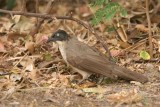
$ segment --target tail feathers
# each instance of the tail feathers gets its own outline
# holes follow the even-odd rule
[[[114,68],[113,73],[119,77],[123,78],[123,79],[136,81],[144,83],[148,81],[148,78],[145,76],[139,73],[131,71],[131,70],[124,68],[121,67],[117,65],[117,66],[114,67],[113,70]]]

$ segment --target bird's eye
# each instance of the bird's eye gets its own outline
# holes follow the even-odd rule
[[[58,33],[55,35],[59,37],[61,35]]]

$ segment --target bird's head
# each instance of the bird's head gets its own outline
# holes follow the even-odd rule
[[[55,32],[54,32],[51,37],[46,41],[49,42],[54,42],[63,41],[61,42],[66,41],[69,39],[69,35],[63,30],[59,30]]]

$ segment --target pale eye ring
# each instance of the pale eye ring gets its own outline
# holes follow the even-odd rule
[[[58,34],[57,32],[56,36],[60,36],[59,32]]]

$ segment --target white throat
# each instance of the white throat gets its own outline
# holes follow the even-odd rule
[[[61,54],[66,63],[67,63],[66,52],[66,43],[63,41],[57,41],[58,46]]]

